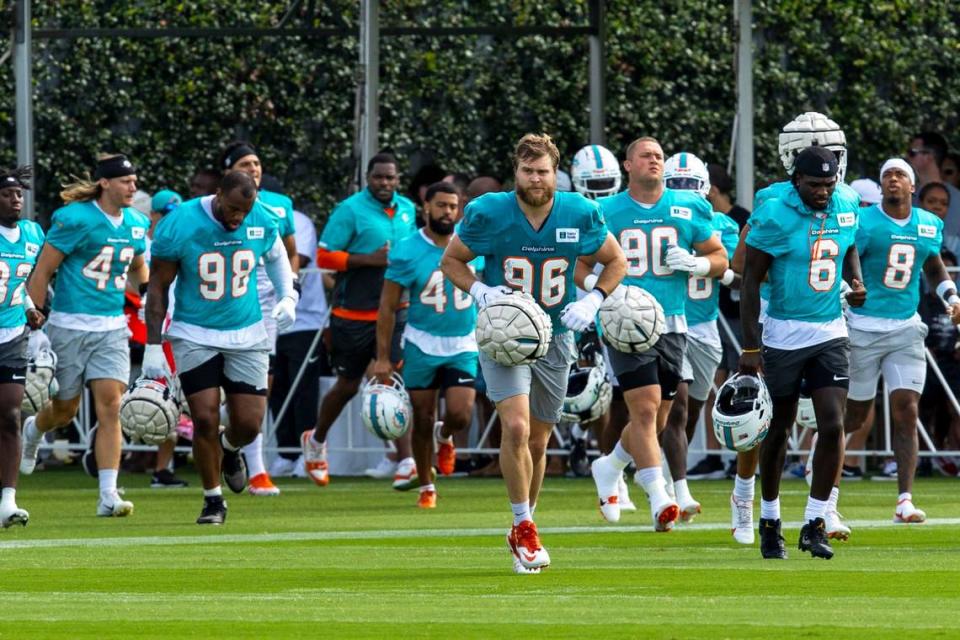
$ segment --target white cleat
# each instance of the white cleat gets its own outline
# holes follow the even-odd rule
[[[591,471],[599,497],[599,505],[600,511],[605,520],[612,523],[620,521],[621,510],[619,499],[619,484],[622,477],[622,471],[615,468],[609,461],[609,456],[603,456],[593,461],[591,465]]]
[[[38,457],[39,447],[43,440],[43,435],[35,426],[36,416],[31,416],[25,420],[23,428],[22,443],[22,451],[20,465],[20,473],[26,475],[32,474],[35,469]]]
[[[667,532],[672,530],[680,514],[680,509],[676,502],[671,498],[667,497],[666,501],[656,505],[651,504],[651,513],[653,522],[654,530],[658,532]]]
[[[517,557],[512,555],[513,567],[513,572],[520,575],[539,574],[541,573],[541,567],[532,568],[528,568],[523,565]]]
[[[835,540],[845,541],[849,539],[852,530],[842,522],[842,515],[834,509],[828,509],[825,515],[825,527],[828,539]]]
[[[122,499],[119,494],[115,492],[110,496],[109,501],[105,501],[102,495],[98,498],[97,509],[97,517],[125,517],[133,514],[134,506],[132,502]]]
[[[755,537],[753,522],[753,500],[740,500],[731,494],[730,500],[732,521],[731,522],[731,531],[734,538],[739,544],[753,545]]]
[[[678,504],[680,511],[680,521],[684,523],[689,523],[693,521],[696,516],[700,514],[702,510],[700,503],[692,499],[688,502]]]
[[[618,504],[619,502],[621,512],[627,511],[629,512],[633,512],[637,511],[637,507],[630,497],[629,493],[628,484],[625,480],[623,474],[621,474],[618,484]]]
[[[8,506],[0,505],[0,526],[5,529],[17,524],[24,526],[28,525],[29,517],[29,513],[25,510],[17,507],[15,503]]]
[[[903,524],[917,524],[926,522],[926,516],[925,512],[915,507],[911,500],[901,500],[897,505],[894,517],[892,522]]]

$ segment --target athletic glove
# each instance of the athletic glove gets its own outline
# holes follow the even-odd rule
[[[667,250],[665,257],[666,266],[675,271],[686,271],[698,276],[705,276],[709,273],[710,267],[710,263],[708,259],[704,257],[696,257],[687,250],[675,245],[670,245]]]
[[[598,291],[594,289],[584,297],[577,301],[569,304],[565,307],[561,313],[561,321],[565,327],[571,330],[580,332],[585,330],[594,322],[599,309],[603,301],[603,295]]]
[[[142,377],[150,379],[159,379],[169,377],[168,364],[161,344],[146,344],[142,364]]]
[[[483,309],[489,304],[502,297],[510,294],[514,290],[504,285],[500,285],[492,287],[485,284],[478,280],[471,285],[469,293],[476,302],[479,309]]]
[[[287,296],[281,299],[274,307],[271,313],[271,317],[277,322],[278,333],[284,333],[294,326],[296,318],[296,300],[292,297]]]

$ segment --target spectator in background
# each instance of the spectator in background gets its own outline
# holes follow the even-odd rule
[[[880,185],[875,181],[869,178],[862,178],[853,181],[850,185],[860,196],[860,207],[863,208],[878,204],[882,201],[882,195]]]
[[[317,233],[314,221],[300,211],[294,211],[297,249],[301,272],[301,294],[296,310],[296,321],[291,330],[278,334],[273,386],[270,398],[271,410],[276,417],[288,395],[295,394],[296,400],[291,402],[275,430],[278,447],[299,447],[301,433],[311,428],[314,423],[319,402],[320,361],[326,356],[322,339],[306,365],[303,376],[294,390],[291,386],[308,355],[309,349],[317,333],[325,328],[328,319],[326,298],[322,274],[313,270],[303,274],[302,269],[316,266]],[[297,454],[281,453],[271,466],[270,475],[277,476],[305,475],[302,460],[298,460]]]
[[[951,202],[951,195],[948,187],[942,182],[929,182],[920,190],[918,196],[919,206],[937,215],[941,220],[945,220],[948,214]],[[942,247],[956,254],[960,248],[960,236],[949,234],[944,230]]]
[[[189,181],[189,199],[195,198],[208,195],[214,195],[219,187],[221,176],[219,172],[213,169],[207,168],[201,168],[196,171]]]
[[[947,145],[944,137],[935,132],[922,132],[915,135],[912,139],[907,150],[908,162],[913,168],[916,175],[916,182],[917,192],[914,196],[914,204],[919,206],[920,202],[919,192],[928,184],[934,182],[942,182],[941,167],[947,154]],[[946,241],[947,236],[960,237],[960,189],[950,184],[946,184],[950,202],[944,222],[943,234]]]
[[[467,188],[466,194],[467,198],[467,203],[472,200],[486,193],[493,192],[499,192],[503,190],[503,186],[502,182],[499,178],[487,175],[481,175],[471,181]]]
[[[708,167],[711,184],[711,188],[707,197],[714,210],[724,213],[736,221],[741,230],[746,223],[750,215],[750,211],[734,203],[732,193],[734,184],[732,179],[723,166],[712,162]]]
[[[408,195],[414,202],[417,208],[418,212],[422,210],[425,194],[430,185],[443,180],[447,176],[447,172],[436,164],[426,164],[418,170],[411,181],[408,191]]]
[[[947,153],[941,166],[941,176],[944,181],[959,189],[960,189],[960,154],[956,151],[951,151]]]
[[[452,183],[457,191],[458,199],[458,220],[463,219],[464,209],[467,201],[466,196],[467,188],[470,182],[470,177],[463,173],[451,173],[444,177],[443,182]]]

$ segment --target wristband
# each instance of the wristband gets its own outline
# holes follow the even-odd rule
[[[599,279],[599,276],[593,273],[589,273],[584,279],[583,286],[584,290],[589,292],[596,287],[596,284]]]
[[[23,297],[24,301],[23,303],[26,311],[36,310],[36,305],[28,294],[24,293]]]
[[[722,275],[719,280],[722,285],[728,286],[735,280],[736,274],[733,270],[728,268]]]
[[[709,259],[705,257],[695,257],[695,266],[693,271],[694,275],[700,276],[702,277],[707,275],[711,269],[711,265]]]
[[[954,281],[947,279],[939,283],[936,288],[936,294],[950,305],[949,298],[957,295],[956,285]]]
[[[610,295],[605,290],[595,285],[591,291],[595,291],[600,293],[601,297],[605,300]]]
[[[298,274],[294,273],[292,275],[292,285],[294,290],[297,294],[298,298],[302,297],[302,286]]]
[[[960,303],[960,297],[955,293],[951,293],[946,300],[947,304],[950,305]]]
[[[758,348],[752,349],[748,349],[744,348],[741,352],[742,354],[753,353],[760,353],[762,349]]]

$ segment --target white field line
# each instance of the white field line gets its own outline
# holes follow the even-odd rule
[[[314,532],[291,532],[189,536],[161,536],[16,540],[0,541],[0,550],[78,547],[126,547],[200,545],[210,545],[228,543],[317,542],[337,540],[372,540],[418,538],[442,538],[504,536],[506,527],[495,528],[404,530],[369,530]],[[642,533],[651,531],[651,526],[600,526],[543,527],[539,532],[546,535],[553,534]],[[932,518],[922,525],[910,525],[896,524],[889,520],[851,520],[845,522],[854,529],[875,529],[914,526],[932,527],[960,525],[960,518]],[[729,530],[729,525],[725,523],[696,523],[680,526],[674,531],[706,531]],[[803,524],[799,522],[786,522],[783,526],[787,529],[799,529]]]

